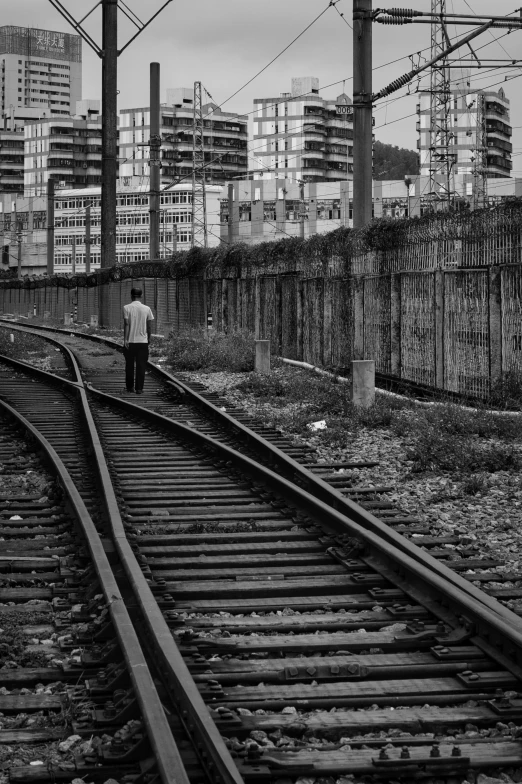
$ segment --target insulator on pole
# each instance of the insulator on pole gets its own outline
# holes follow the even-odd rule
[[[424,13],[413,9],[399,8],[393,8],[391,9],[384,9],[385,13],[391,16],[396,16],[413,17],[422,16]]]
[[[382,24],[391,25],[401,25],[411,23],[414,21],[410,18],[400,17],[384,16],[376,17],[375,21]]]

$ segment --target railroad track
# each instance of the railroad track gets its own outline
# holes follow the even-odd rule
[[[80,777],[86,781],[101,782],[109,779],[139,781],[150,771],[150,782],[163,780],[159,776],[169,770],[179,771],[179,780],[189,782],[184,770],[197,767],[197,758],[192,754],[182,760],[179,750],[183,737],[180,727],[174,737],[124,601],[125,581],[117,580],[109,563],[100,510],[95,497],[92,477],[81,459],[85,451],[71,394],[58,395],[52,387],[38,389],[41,410],[46,412],[45,422],[35,415],[35,426],[19,413],[36,389],[26,386],[20,394],[18,411],[0,400],[0,542],[0,740],[1,770],[8,774],[8,782],[65,781]],[[158,740],[145,730],[154,727]],[[42,432],[52,436],[52,445]]]
[[[522,596],[522,574],[495,570],[502,563],[496,559],[479,556],[478,547],[459,535],[443,535],[411,514],[400,509],[386,496],[394,487],[379,485],[378,480],[363,486],[351,478],[351,468],[377,468],[377,463],[365,461],[326,464],[317,462],[313,451],[293,443],[283,434],[258,422],[236,406],[232,406],[217,394],[209,392],[201,385],[167,373],[160,367],[150,362],[145,394],[139,397],[129,396],[122,385],[121,346],[110,339],[94,335],[81,335],[54,328],[38,327],[34,328],[21,327],[22,331],[28,331],[43,336],[63,351],[65,377],[72,378],[70,351],[74,354],[85,382],[104,392],[131,400],[139,406],[186,424],[230,446],[275,470],[328,504],[350,516],[410,555],[424,560],[439,571],[447,579],[454,579],[462,589],[464,580],[482,589],[473,596],[482,598],[484,592],[503,603]],[[456,578],[450,578],[450,570],[457,573]],[[20,328],[9,321],[10,328]],[[425,550],[424,555],[419,555],[419,549]]]
[[[251,459],[256,434],[245,434],[238,450],[202,431],[151,410],[156,404],[139,405],[73,381],[64,381],[4,358],[0,367],[0,396],[28,419],[46,423],[60,395],[89,403],[84,415],[97,430],[87,459],[97,464],[102,496],[84,488],[85,501],[107,526],[103,534],[116,566],[126,573],[134,590],[130,602],[134,627],[150,658],[157,660],[164,690],[179,710],[180,721],[194,740],[211,781],[341,781],[346,774],[387,780],[432,779],[463,782],[471,772],[508,773],[522,766],[522,702],[518,698],[522,668],[522,633],[518,617],[416,547],[361,508],[276,451],[269,469],[269,445],[261,445],[262,463]],[[54,424],[46,434],[72,468],[78,452],[64,436],[71,428]],[[289,478],[308,481],[314,496]]]

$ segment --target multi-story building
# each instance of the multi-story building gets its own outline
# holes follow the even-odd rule
[[[228,179],[245,177],[247,172],[247,145],[248,139],[247,116],[222,111],[215,103],[208,103],[202,106],[205,167],[206,181],[211,184],[222,184]],[[193,163],[193,136],[194,114],[193,91],[187,88],[167,89],[167,103],[160,106],[161,161],[161,182],[166,184],[181,178],[188,181],[192,175]],[[120,118],[120,176],[149,176],[150,107],[121,110]]]
[[[72,114],[77,101],[81,99],[82,85],[82,45],[81,37],[77,35],[53,31],[7,25],[0,27],[0,62],[2,81],[0,108],[4,112],[13,107],[21,107],[34,108],[51,115],[68,116]]]
[[[47,181],[52,178],[60,187],[81,188],[101,184],[102,146],[102,127],[98,101],[78,101],[76,116],[64,118],[43,118],[37,121],[29,121],[25,123],[24,172],[24,192],[26,196],[36,196],[45,194],[47,190]]]
[[[47,201],[46,197],[36,198],[25,198],[19,194],[9,193],[0,194],[0,243],[1,255],[0,270],[4,272],[17,269],[19,253],[21,258],[21,275],[32,274],[43,274],[46,269],[47,209]]]
[[[54,263],[56,272],[84,272],[86,256],[86,206],[91,206],[91,270],[98,269],[100,265],[101,187],[61,190],[55,191],[55,250]],[[120,178],[117,191],[117,242],[115,263],[121,264],[149,259],[149,177]],[[175,250],[187,250],[191,247],[192,233],[192,183],[182,183],[162,192],[160,199],[160,258],[169,258]],[[208,243],[210,247],[218,245],[220,241],[219,216],[219,197],[223,187],[208,185],[206,189],[206,201],[208,221]]]
[[[470,87],[469,78],[463,77],[451,92],[450,111],[446,112],[448,124],[448,153],[452,180],[458,175],[472,175],[482,168],[482,147],[486,141],[486,174],[488,178],[510,177],[512,167],[511,156],[512,150],[509,102],[502,88],[497,91],[478,91]],[[430,93],[420,93],[417,109],[418,118],[417,127],[419,135],[417,144],[420,154],[420,173],[429,177],[430,169]],[[459,178],[456,177],[455,189],[458,195],[467,195],[458,193]],[[465,176],[459,181],[466,182]]]
[[[353,176],[353,109],[351,99],[344,93],[333,99],[322,98],[319,94],[319,80],[314,77],[292,78],[291,92],[275,97],[254,99],[254,134],[250,152],[253,159],[252,167],[256,178],[268,178],[310,182],[351,180]]]
[[[23,131],[0,130],[0,193],[23,193],[24,187],[24,136]]]

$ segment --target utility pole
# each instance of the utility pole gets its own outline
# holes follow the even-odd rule
[[[472,209],[479,209],[485,206],[487,201],[487,135],[485,111],[486,111],[486,99],[484,93],[477,91],[476,108],[476,130],[472,187]]]
[[[305,186],[304,181],[300,181],[299,185],[300,199],[300,205],[299,216],[300,220],[299,225],[299,235],[302,240],[306,239],[305,238],[305,219],[306,215],[305,208],[305,195],[304,190]]]
[[[71,270],[73,275],[77,274],[76,273],[76,237],[74,234],[73,238],[73,242],[71,248]]]
[[[370,222],[372,218],[372,94],[372,0],[354,0],[353,5],[353,111],[354,117],[353,170],[353,228],[361,228]]]
[[[202,87],[201,82],[194,82],[194,114],[193,137],[192,204],[192,238],[191,247],[208,247],[206,203],[205,170],[204,145],[204,124],[202,106]]]
[[[47,274],[51,276],[54,272],[54,232],[55,226],[54,209],[55,205],[54,200],[54,180],[50,178],[47,182]]]
[[[117,43],[118,19],[118,0],[102,0],[102,119],[102,177],[101,200],[102,205],[101,216],[101,268],[110,267],[116,263],[116,206],[117,198],[116,189],[117,167],[117,69],[118,47]]]
[[[228,187],[228,243],[230,246],[233,242],[233,215],[234,193],[234,184],[229,182]]]
[[[436,211],[438,202],[437,195],[442,190],[446,190],[446,196],[445,200],[448,210],[450,206],[452,163],[451,165],[449,146],[451,136],[450,131],[451,96],[450,73],[447,66],[447,58],[443,57],[430,71],[430,110],[429,151],[429,172],[430,184],[429,191],[433,198],[432,204]],[[446,0],[431,0],[431,59],[437,58],[442,55],[449,44],[449,40],[444,19],[446,12]]]
[[[117,37],[118,29],[118,0],[101,0],[78,22],[63,4],[62,0],[49,0],[50,4],[57,10],[102,60],[102,178],[101,201],[101,267],[108,267],[116,263],[116,218],[117,136],[117,59],[142,32],[164,9],[173,0],[166,0],[158,11],[151,16],[144,24],[126,4],[123,13],[137,29],[125,45],[118,49]],[[101,5],[102,9],[102,48],[82,26],[86,18]],[[100,290],[100,325],[105,324],[107,305],[103,286]]]
[[[21,223],[17,219],[16,223],[17,237],[17,278],[21,280],[22,258],[22,228]]]
[[[160,243],[160,175],[161,167],[160,152],[161,148],[160,125],[160,64],[153,61],[150,65],[150,134],[149,145],[150,149],[149,158],[150,182],[149,209],[149,227],[150,261],[158,259],[160,255],[159,249]]]
[[[86,205],[85,214],[85,227],[86,231],[85,236],[85,247],[86,251],[85,256],[85,273],[88,274],[90,273],[91,255],[91,208],[90,203]]]

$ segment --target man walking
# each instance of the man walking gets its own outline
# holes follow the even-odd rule
[[[131,288],[131,294],[132,302],[123,307],[124,328],[124,353],[126,364],[126,387],[128,392],[143,393],[146,364],[148,359],[148,350],[154,317],[150,308],[141,302],[142,293],[141,289]]]

